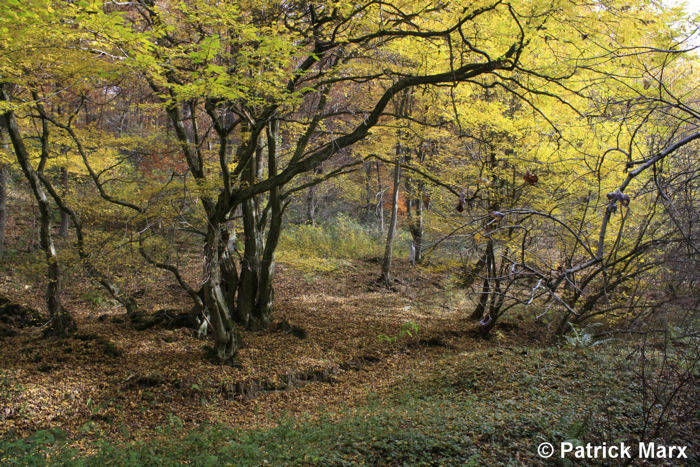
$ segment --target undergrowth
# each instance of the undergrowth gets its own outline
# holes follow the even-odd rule
[[[337,218],[326,222],[314,225],[287,225],[281,233],[277,255],[277,259],[301,270],[332,271],[339,269],[348,264],[348,260],[359,258],[381,258],[384,252],[386,233],[379,232],[376,228],[363,225],[348,217],[342,215]],[[407,257],[410,234],[399,230],[394,241],[394,256],[399,257]]]
[[[118,444],[106,440],[96,444],[85,454],[70,448],[71,442],[62,434],[50,431],[37,432],[28,439],[0,441],[0,462],[4,465],[42,465],[48,462],[55,465],[172,465],[186,463],[194,465],[363,465],[536,465],[544,462],[536,455],[536,447],[543,441],[555,443],[568,440],[575,444],[632,441],[639,428],[639,393],[630,372],[620,370],[621,355],[613,349],[593,349],[505,347],[451,355],[442,359],[434,370],[406,379],[389,397],[373,397],[362,407],[294,418],[282,417],[276,427],[243,431],[227,426],[204,426],[187,432],[175,416],[149,440]],[[674,443],[692,444],[687,434],[677,433]]]

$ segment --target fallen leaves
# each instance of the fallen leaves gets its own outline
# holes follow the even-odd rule
[[[80,333],[69,339],[43,339],[32,329],[4,339],[0,355],[3,363],[1,380],[13,391],[3,393],[0,434],[24,435],[43,427],[57,427],[81,437],[96,437],[98,433],[115,438],[148,433],[166,420],[169,414],[177,414],[186,425],[223,422],[244,427],[271,424],[277,414],[310,412],[330,406],[350,405],[364,400],[368,395],[389,388],[409,371],[420,372],[426,355],[437,353],[443,347],[388,345],[376,339],[379,334],[394,335],[407,320],[415,321],[420,329],[416,341],[442,329],[458,328],[464,324],[458,312],[429,313],[430,306],[418,307],[405,295],[367,289],[368,271],[374,271],[374,263],[354,262],[352,267],[330,273],[318,273],[313,291],[297,280],[297,272],[280,265],[277,283],[277,316],[289,325],[288,329],[244,333],[245,345],[239,353],[240,367],[218,366],[206,361],[204,348],[209,342],[196,339],[189,329],[164,330],[156,328],[138,331],[130,327],[127,320],[118,320],[121,310],[103,311],[96,317],[91,307],[74,300],[70,304],[79,322]],[[421,272],[398,263],[396,272],[410,282],[432,284],[435,280],[424,281]],[[142,298],[143,305],[158,309],[179,299],[176,290],[171,297],[161,295]],[[290,331],[295,327],[303,329],[308,337],[300,338]]]

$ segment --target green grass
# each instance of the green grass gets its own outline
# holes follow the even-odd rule
[[[611,347],[580,350],[561,348],[540,349],[514,347],[484,350],[445,357],[433,371],[407,378],[388,398],[372,398],[364,407],[343,409],[336,413],[325,413],[313,420],[309,417],[291,418],[282,417],[275,428],[243,431],[224,426],[206,426],[184,432],[176,416],[150,440],[118,445],[106,440],[95,445],[96,453],[86,457],[70,450],[66,436],[55,432],[40,432],[27,439],[0,442],[0,463],[4,465],[41,465],[49,455],[54,465],[171,465],[185,463],[196,465],[301,465],[305,464],[336,465],[517,465],[542,463],[535,451],[538,443],[571,440],[575,443],[632,442],[637,431],[641,413],[639,393],[629,370],[624,370],[623,357],[617,356]],[[691,444],[680,433],[675,443]]]

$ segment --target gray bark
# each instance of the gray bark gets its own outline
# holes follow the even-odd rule
[[[7,201],[7,170],[5,166],[0,164],[0,262],[3,258],[4,254],[4,248],[6,232]]]
[[[372,163],[368,161],[364,161],[364,166],[366,178],[366,198],[365,217],[365,221],[368,225],[371,221],[372,217],[373,195],[371,183],[371,173]]]
[[[235,306],[235,299],[239,281],[238,271],[234,259],[236,237],[234,231],[232,235],[222,228],[222,237],[225,233],[224,241],[222,241],[222,247],[220,252],[221,258],[221,288],[225,303],[231,308]]]
[[[84,235],[81,222],[77,214],[66,204],[64,200],[53,187],[49,179],[42,173],[37,174],[46,189],[59,207],[62,213],[72,221],[76,231],[76,241],[78,253],[87,272],[105,288],[112,297],[125,307],[128,316],[133,319],[136,315],[138,308],[136,301],[132,296],[125,294],[103,274],[95,267],[88,252],[85,247]]]
[[[219,196],[216,201],[208,196],[202,196],[200,200],[207,217],[207,229],[204,252],[203,283],[199,291],[194,291],[183,281],[176,266],[164,264],[157,265],[174,273],[179,283],[187,290],[204,317],[204,322],[211,324],[212,333],[214,338],[214,357],[220,362],[229,361],[237,353],[240,341],[234,320],[237,316],[236,298],[240,299],[240,292],[237,298],[236,293],[240,288],[244,278],[242,272],[239,278],[232,256],[235,240],[226,231],[226,217],[233,207],[226,196]],[[199,149],[195,101],[190,101],[189,106],[189,115],[192,128],[191,136],[184,124],[183,112],[178,104],[171,105],[167,110],[190,172],[198,184],[203,185],[206,181],[206,173],[202,155]],[[228,140],[231,130],[225,128],[212,106],[206,109],[212,118],[220,143],[219,155],[226,193],[230,193],[231,187],[230,174],[226,168],[228,161]],[[243,209],[245,216],[255,216],[255,206],[252,202]],[[251,181],[255,179],[256,164],[254,160],[248,164]],[[200,332],[206,327],[201,325]]]
[[[273,309],[274,293],[272,284],[275,267],[275,253],[278,243],[281,230],[283,209],[280,198],[281,186],[271,188],[270,195],[270,226],[267,236],[260,266],[261,270],[258,291],[256,311],[256,318],[259,324],[267,326],[271,322]],[[279,136],[279,121],[273,120],[268,126],[267,132],[268,142],[268,171],[271,177],[277,174],[277,143]]]
[[[272,187],[269,193],[269,201],[268,212],[263,213],[260,207],[261,200],[255,197],[243,201],[242,207],[244,234],[244,249],[238,286],[235,316],[236,321],[250,329],[263,329],[270,324],[272,317],[272,308],[274,293],[272,285],[275,265],[274,256],[281,230],[282,215],[281,194],[282,185]],[[279,123],[274,120],[267,125],[267,157],[269,177],[277,174],[277,149],[279,134]],[[264,152],[260,147],[257,152],[261,159]],[[255,172],[260,174],[260,165],[256,164]],[[269,228],[265,236],[268,216],[269,218]],[[254,175],[251,170],[246,176],[250,177]]]
[[[7,201],[7,169],[4,164],[0,163],[0,261],[2,261],[4,254],[4,248],[6,233]],[[5,153],[9,154],[10,149],[9,144],[9,139],[5,137],[4,125],[0,125],[0,145]]]
[[[32,252],[35,248],[38,243],[39,237],[38,239],[37,221],[38,217],[36,204],[34,200],[34,195],[30,185],[29,188],[29,193],[32,198],[32,218],[30,232],[28,236],[26,250],[28,252]]]
[[[69,215],[65,210],[61,210],[61,222],[59,231],[59,235],[63,238],[67,238],[69,234]],[[64,197],[68,190],[68,170],[65,168],[61,168],[61,181],[63,192]]]
[[[482,287],[478,303],[471,315],[470,318],[474,320],[480,320],[484,317],[484,313],[486,309],[491,292],[490,282],[491,268],[494,259],[493,250],[493,241],[489,238],[487,245],[483,263],[485,267],[485,273],[483,278]]]
[[[4,123],[12,142],[15,154],[23,172],[28,181],[35,199],[38,205],[40,217],[40,245],[45,254],[47,265],[47,280],[46,299],[52,332],[57,335],[67,335],[74,331],[76,326],[72,317],[63,307],[60,300],[61,288],[61,278],[60,267],[51,233],[51,214],[50,205],[42,186],[39,177],[30,162],[30,156],[21,137],[13,112],[8,110],[3,116]],[[43,167],[46,157],[46,147],[48,143],[48,130],[46,122],[42,121],[43,125],[42,140],[42,160],[39,166]],[[8,100],[5,89],[0,86],[0,96],[4,102]]]
[[[394,183],[394,189],[392,201],[392,213],[386,241],[385,250],[381,271],[380,280],[383,281],[387,288],[391,288],[391,267],[393,252],[393,241],[395,234],[398,215],[398,207],[400,183],[401,163],[401,159],[400,157],[395,165],[393,181]],[[400,153],[400,148],[396,151]]]
[[[410,218],[410,225],[409,229],[412,236],[413,264],[420,263],[422,259],[422,243],[424,230],[423,223],[423,198],[419,198],[409,203],[407,207],[407,211]],[[412,212],[412,208],[415,204],[415,213]]]
[[[232,313],[221,287],[221,259],[220,254],[221,230],[219,225],[210,225],[207,231],[207,239],[205,249],[205,257],[204,274],[207,279],[201,290],[201,293],[205,314],[212,323],[214,337],[216,358],[220,361],[228,361],[237,353],[240,340],[232,318]]]
[[[238,288],[237,306],[235,315],[236,321],[244,326],[249,327],[255,323],[251,323],[251,318],[255,312],[258,280],[260,242],[259,233],[257,227],[257,218],[254,200],[251,198],[242,203],[243,222],[244,232],[244,251],[241,266],[240,280]]]
[[[382,233],[385,231],[384,220],[384,190],[382,186],[381,173],[380,164],[378,160],[376,163],[377,176],[378,188],[377,200],[377,204],[376,208],[378,216],[379,228]]]
[[[313,186],[309,187],[307,193],[306,201],[306,205],[307,223],[312,226],[315,225],[316,203],[315,195],[316,187],[314,184]]]

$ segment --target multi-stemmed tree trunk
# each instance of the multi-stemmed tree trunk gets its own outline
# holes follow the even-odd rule
[[[506,272],[508,248],[500,256],[500,263],[499,265],[495,254],[494,241],[489,238],[483,259],[478,262],[484,266],[484,272],[482,286],[479,301],[471,315],[471,319],[480,320],[480,325],[479,332],[486,337],[495,326],[499,318],[509,307],[504,308],[505,300],[508,291],[513,283],[513,279],[508,277]]]
[[[203,258],[202,285],[198,291],[191,290],[181,278],[177,268],[154,260],[149,261],[154,265],[173,273],[181,285],[185,287],[201,311],[206,322],[211,325],[216,357],[221,361],[230,360],[237,352],[240,344],[235,322],[244,319],[236,305],[236,298],[240,299],[239,290],[244,279],[245,263],[240,278],[231,254],[236,240],[229,232],[227,226],[227,216],[233,210],[227,196],[219,196],[215,201],[211,196],[203,195],[199,198],[207,219]],[[182,150],[190,172],[198,186],[205,186],[207,180],[200,145],[196,116],[196,101],[183,104],[188,115],[184,113],[180,103],[175,103],[167,106],[167,112]],[[226,127],[213,108],[207,107],[207,111],[211,116],[220,142],[219,155],[222,165],[228,162],[229,140],[233,127]],[[254,206],[243,206],[244,217],[253,216]],[[243,154],[244,150],[251,149],[250,153],[256,149],[240,147],[237,155]],[[230,191],[230,179],[225,179],[226,188]],[[253,161],[250,161],[248,169],[254,170]],[[191,128],[186,128],[185,121],[189,121]]]
[[[281,185],[272,187],[267,196],[267,208],[260,209],[264,199],[260,195],[244,200],[242,204],[244,243],[244,248],[240,267],[241,271],[237,284],[237,293],[235,318],[238,323],[250,329],[261,329],[267,327],[272,319],[272,306],[274,294],[272,284],[275,264],[274,255],[281,230],[283,208],[281,202]],[[264,158],[267,154],[268,177],[277,175],[277,149],[279,137],[279,122],[274,118],[266,126],[265,130],[267,142],[264,149],[262,145],[262,138],[258,140],[259,147],[257,151],[258,161],[256,173],[248,172],[249,182],[253,183],[256,177],[260,180]]]
[[[201,203],[207,215],[207,231],[204,252],[203,284],[198,293],[192,293],[213,329],[216,356],[221,361],[229,360],[237,352],[239,344],[237,325],[253,330],[267,327],[272,319],[274,255],[281,230],[283,208],[281,197],[282,184],[271,187],[266,196],[256,195],[245,198],[237,205],[231,204],[227,196],[219,196],[216,202],[211,198],[201,197]],[[235,157],[243,167],[241,174],[243,183],[252,184],[261,179],[266,157],[268,177],[274,177],[277,173],[279,123],[275,118],[256,128],[259,137],[250,136],[248,125],[244,125],[242,133],[248,138],[248,144],[240,144]],[[191,172],[198,181],[205,180],[206,175],[199,164],[199,156],[191,143],[191,134],[196,134],[196,127],[189,133],[184,125],[179,108],[173,105],[169,112],[178,137],[182,144]],[[234,260],[236,253],[235,233],[229,231],[228,216],[236,209],[239,205],[243,222],[243,248],[239,269]],[[228,145],[232,127],[226,128],[212,106],[207,109],[219,137],[221,161],[226,161]],[[266,200],[267,207],[261,207]]]
[[[487,335],[495,326],[500,313],[504,298],[501,289],[501,271],[506,263],[502,257],[500,266],[497,265],[496,252],[496,244],[493,237],[495,229],[493,224],[497,221],[493,216],[499,214],[494,214],[488,220],[484,221],[483,227],[484,235],[487,239],[485,251],[478,261],[467,273],[465,286],[470,287],[477,278],[481,278],[482,282],[478,301],[469,319],[480,321],[480,331],[483,336]],[[504,179],[493,173],[488,189],[481,191],[485,197],[487,211],[495,213],[505,201],[506,185]],[[486,155],[485,165],[491,172],[499,165],[495,150]],[[499,134],[492,134],[493,141],[499,139]]]

